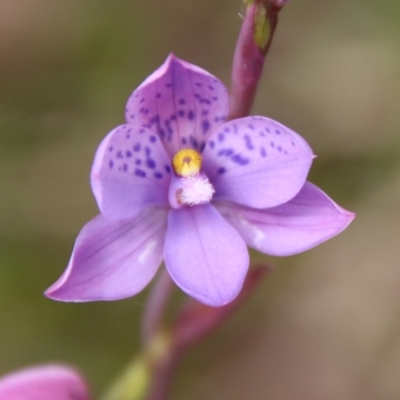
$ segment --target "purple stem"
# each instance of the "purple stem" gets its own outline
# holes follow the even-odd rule
[[[171,294],[174,284],[169,274],[165,268],[163,268],[150,291],[145,307],[142,322],[142,340],[144,345],[148,344],[152,338],[160,332],[163,316],[167,303],[168,299]]]
[[[255,97],[258,84],[262,74],[265,57],[270,47],[278,21],[278,13],[286,1],[270,0],[255,0],[254,3],[247,7],[243,22],[236,46],[234,56],[232,70],[232,82],[230,100],[230,110],[229,120],[244,117],[249,115]],[[262,30],[264,26],[266,33],[265,40],[256,44],[256,30]]]

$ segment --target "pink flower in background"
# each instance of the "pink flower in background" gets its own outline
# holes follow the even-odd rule
[[[90,396],[85,382],[77,372],[67,367],[58,365],[44,365],[29,368],[13,372],[0,378],[0,400],[89,400]]]
[[[92,188],[101,213],[87,224],[79,234],[68,266],[61,278],[47,290],[46,295],[51,298],[64,301],[114,300],[129,297],[141,291],[155,275],[163,259],[172,278],[183,291],[207,305],[221,306],[233,300],[240,291],[249,266],[247,245],[269,255],[286,256],[307,250],[341,232],[355,218],[353,214],[341,208],[319,189],[305,181],[314,156],[308,144],[294,131],[269,118],[254,116],[225,122],[229,111],[227,90],[221,82],[209,73],[171,55],[164,64],[145,80],[132,94],[126,106],[126,124],[116,128],[107,135],[98,148],[91,173]]]

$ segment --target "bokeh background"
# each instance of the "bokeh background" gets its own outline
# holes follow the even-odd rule
[[[268,263],[277,267],[252,298],[224,327],[186,356],[174,383],[173,399],[320,400],[399,400],[400,394],[400,2],[393,0],[294,0],[280,13],[280,21],[253,112],[272,117],[295,129],[307,139],[317,155],[310,178],[346,208],[359,214],[351,226],[340,236],[304,254],[283,259],[254,255],[254,261]],[[96,147],[105,134],[123,120],[124,103],[134,88],[172,52],[212,72],[228,85],[232,55],[241,20],[241,0],[63,0],[0,0],[0,374],[29,364],[61,360],[78,366],[87,375],[95,394],[101,393],[138,348],[140,319],[146,295],[112,303],[66,304],[48,300],[41,294],[64,271],[78,230],[98,212],[89,185],[89,172]]]

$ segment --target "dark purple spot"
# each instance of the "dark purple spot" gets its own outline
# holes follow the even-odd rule
[[[194,118],[194,112],[190,110],[191,111],[188,111],[187,115],[188,119],[192,121]]]
[[[261,131],[259,132],[260,136],[265,137],[265,136],[264,132]]]
[[[193,148],[197,148],[198,146],[198,142],[195,137],[191,135],[189,138],[191,144]]]
[[[199,150],[201,153],[203,151],[206,143],[204,141],[200,143]]]
[[[183,110],[179,110],[178,113],[179,117],[183,117],[185,115],[185,111]]]
[[[226,169],[224,167],[220,167],[217,169],[217,173],[220,174],[222,174],[226,172]]]
[[[182,137],[181,140],[182,145],[186,145],[187,141],[188,140],[184,137]]]
[[[237,155],[233,155],[231,158],[232,161],[240,165],[244,165],[248,164],[250,160],[247,158],[242,157],[240,154],[235,154]]]
[[[233,149],[227,148],[225,149],[220,150],[217,154],[218,156],[222,156],[223,155],[229,157],[234,153]]]
[[[135,161],[136,165],[139,165],[143,162],[139,159],[138,159]]]
[[[179,102],[180,105],[184,105],[186,102],[186,100],[184,99],[180,99]]]
[[[118,151],[117,153],[117,157],[118,159],[122,159],[123,157],[123,155],[121,151]]]
[[[253,150],[254,148],[253,144],[249,135],[245,134],[243,138],[244,138],[246,147],[249,150]]]
[[[275,143],[272,141],[271,140],[270,145],[273,149],[275,147]]]
[[[214,90],[214,87],[213,86],[209,86],[207,87],[211,90]]]
[[[201,124],[203,134],[206,134],[208,131],[210,127],[210,124],[208,120],[203,120]]]
[[[111,145],[109,148],[110,153],[112,150],[113,152],[113,147]]]
[[[159,123],[159,117],[160,116],[156,115],[150,119],[150,123],[152,124],[155,123],[153,124]]]
[[[146,177],[146,174],[143,170],[136,168],[134,172],[135,175],[139,177],[143,177],[142,178]]]
[[[167,173],[170,173],[171,171],[171,169],[169,165],[165,165],[165,169]]]
[[[287,155],[288,154],[287,150],[284,150],[284,154]]]
[[[112,160],[110,160],[108,164],[110,169],[112,169],[114,164]]]
[[[142,98],[140,101],[140,103],[143,103],[145,100],[145,98]]]
[[[254,125],[250,124],[249,125],[248,123],[247,127],[252,130],[256,129],[254,127]]]
[[[161,137],[159,138],[164,138],[165,136],[165,130],[159,127],[158,127],[157,131],[159,136]]]
[[[209,110],[202,110],[202,116],[207,116],[209,114]]]
[[[146,156],[148,156],[152,153],[151,152],[150,148],[146,146],[145,148],[145,152]]]
[[[215,117],[214,120],[214,122],[219,122],[220,120],[220,118],[219,117]]]
[[[218,98],[217,96],[213,96],[212,98],[215,102],[216,100],[217,102]]]
[[[140,134],[143,134],[146,130],[143,128],[142,127],[139,131]]]
[[[208,140],[208,144],[210,148],[214,148],[215,144],[214,141],[210,140],[209,142]]]
[[[194,84],[197,85],[195,86],[201,87],[202,85],[203,84],[198,82]]]
[[[281,146],[277,146],[277,150],[280,152],[282,152],[282,147]]]
[[[293,141],[291,141],[292,146],[295,147],[295,142]]]
[[[162,174],[158,172],[155,172],[154,175],[155,178],[160,179],[162,178]]]
[[[175,114],[171,114],[170,119],[172,121],[176,120],[176,115]],[[166,122],[165,122],[167,125],[170,124],[170,121],[166,120]]]
[[[125,162],[123,165],[123,171],[126,172],[127,172],[128,168],[128,166]]]
[[[230,132],[230,128],[229,127],[225,127],[224,130],[225,133],[229,133]]]
[[[133,147],[133,150],[136,152],[140,151],[141,147],[141,144],[140,143],[136,143]]]
[[[260,153],[261,157],[265,158],[267,155],[266,151],[264,147],[261,147],[260,149]]]
[[[278,135],[280,135],[281,134],[280,130],[277,129],[276,131],[275,129],[275,133]]]
[[[146,164],[148,168],[154,169],[156,166],[156,164],[154,160],[149,158],[147,159],[146,160]]]
[[[169,83],[165,85],[167,88],[171,88],[173,86],[171,85],[173,84]]]
[[[270,129],[268,127],[264,127],[264,130],[268,133],[270,133]]]
[[[130,158],[132,155],[133,154],[129,151],[125,151],[127,152],[125,153],[127,158]]]
[[[126,139],[129,139],[130,138],[130,134],[126,134]]]
[[[151,143],[152,141],[152,143],[156,142],[156,136],[152,135],[151,135],[149,139]]]
[[[161,93],[157,93],[156,96],[156,98],[160,98],[161,97]]]
[[[218,133],[218,140],[219,142],[223,142],[225,138],[225,135],[222,133]]]

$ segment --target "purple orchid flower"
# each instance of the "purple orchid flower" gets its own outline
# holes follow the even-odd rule
[[[204,70],[170,55],[162,66],[147,78],[130,96],[126,109],[127,124],[119,126],[108,134],[98,148],[91,173],[91,184],[101,214],[87,223],[79,234],[68,266],[61,278],[46,291],[48,297],[63,301],[117,300],[134,295],[142,290],[155,275],[163,258],[170,276],[184,292],[207,305],[221,306],[233,300],[241,290],[249,265],[247,245],[269,255],[286,256],[305,251],[336,235],[348,226],[355,215],[338,206],[324,193],[306,180],[314,155],[310,147],[296,132],[269,118],[255,116],[226,121],[229,110],[227,90],[219,80]]]
[[[58,365],[42,365],[16,371],[0,378],[0,400],[90,400],[88,389],[82,377],[75,371],[69,367]]]

